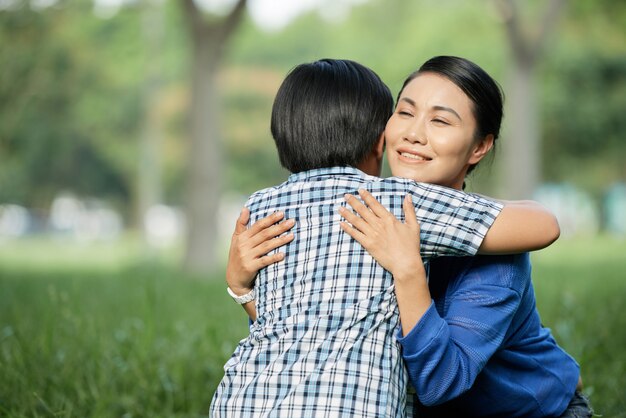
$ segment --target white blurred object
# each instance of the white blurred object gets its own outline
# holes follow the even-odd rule
[[[30,214],[26,208],[12,204],[7,204],[5,205],[0,205],[0,237],[4,237],[15,238],[23,236],[28,232],[31,222]]]
[[[81,215],[85,210],[84,203],[70,194],[63,193],[54,198],[51,206],[49,220],[51,228],[56,232],[67,233],[72,233],[75,229]]]
[[[96,207],[96,208],[84,210],[79,217],[74,232],[77,239],[88,242],[105,240],[110,241],[117,239],[120,235],[123,228],[123,224],[120,215],[111,209],[103,207]]]
[[[185,218],[181,210],[170,206],[160,204],[150,207],[144,217],[144,226],[146,234],[146,238],[149,244],[155,247],[166,247],[171,246],[178,242],[184,234],[186,226]]]
[[[591,196],[582,190],[568,184],[544,184],[535,192],[534,199],[541,203],[554,212],[559,222],[562,236],[589,235],[593,235],[597,234],[600,228],[600,212],[596,203]]]
[[[626,236],[626,184],[622,183],[615,183],[607,191],[604,198],[604,206],[605,222],[607,231],[615,235],[622,237]]]
[[[50,209],[49,224],[52,233],[63,236],[68,236],[84,242],[88,242],[102,240],[108,241],[117,239],[123,231],[123,222],[121,216],[114,210],[101,201],[96,199],[92,199],[84,201],[79,199],[68,193],[62,193],[54,199]]]

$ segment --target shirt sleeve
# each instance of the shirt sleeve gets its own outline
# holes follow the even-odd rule
[[[515,289],[487,282],[480,279],[480,275],[499,274],[507,270],[511,280],[522,280],[527,271],[521,264],[503,270],[492,264],[486,264],[477,271],[471,270],[460,279],[462,284],[449,297],[449,307],[445,317],[441,317],[433,303],[413,329],[405,337],[398,331],[397,338],[402,346],[403,357],[408,370],[409,377],[421,402],[428,406],[437,405],[455,398],[469,390],[488,361],[501,346],[521,301],[521,296]]]
[[[412,197],[420,227],[421,255],[425,258],[430,258],[438,256],[463,256],[476,254],[487,232],[503,208],[501,203],[489,200],[477,195],[470,194],[450,188],[422,183],[411,183],[408,192]]]

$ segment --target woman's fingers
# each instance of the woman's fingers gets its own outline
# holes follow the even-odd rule
[[[416,215],[414,206],[410,195],[406,195],[403,202],[403,207],[405,218],[405,223],[413,228],[416,228],[419,232],[419,224]]]
[[[357,229],[361,232],[367,233],[371,230],[371,226],[369,222],[348,209],[340,206],[339,208],[339,212],[342,217],[352,225],[352,227]]]
[[[235,225],[235,229],[233,235],[238,235],[246,231],[247,229],[246,227],[249,221],[249,219],[250,213],[248,208],[244,207],[241,211]]]
[[[289,219],[283,222],[268,225],[268,223],[271,219],[272,215],[268,217],[264,218],[253,225],[247,234],[247,238],[246,243],[250,248],[254,248],[276,237],[281,235],[292,228],[295,224],[294,219]],[[256,228],[257,224],[263,221],[264,223]]]
[[[370,209],[358,200],[355,196],[349,194],[345,194],[344,198],[349,205],[358,213],[361,218],[370,223],[375,221],[377,217]]]
[[[367,249],[365,246],[366,237],[367,236],[346,222],[341,221],[340,226],[344,232],[345,232],[357,241]],[[348,212],[347,209],[346,212]]]
[[[286,244],[290,242],[294,239],[294,233],[288,233],[288,234],[277,236],[271,239],[266,240],[254,248],[255,256],[258,257]]]
[[[284,253],[277,253],[275,254],[269,255],[261,257],[256,260],[256,265],[255,263],[256,270],[259,270],[270,265],[278,262],[283,260],[285,256]]]
[[[259,220],[252,225],[248,232],[251,236],[255,235],[280,221],[284,217],[284,213],[281,211],[277,211]]]
[[[378,202],[376,198],[368,191],[363,189],[359,189],[358,192],[360,196],[363,200],[367,206],[374,214],[380,218],[388,217],[389,215],[393,216],[383,205]]]

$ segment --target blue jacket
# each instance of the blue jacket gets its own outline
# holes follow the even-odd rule
[[[450,416],[451,411],[462,411],[462,416],[534,417],[559,416],[566,408],[574,393],[579,378],[579,368],[575,360],[557,345],[548,328],[542,327],[536,307],[531,278],[531,268],[528,254],[506,256],[447,257],[431,261],[429,280],[433,303],[415,327],[405,336],[398,334],[411,381],[422,405],[443,405],[430,411],[446,411],[440,416]]]

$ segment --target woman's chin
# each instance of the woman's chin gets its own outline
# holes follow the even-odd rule
[[[397,177],[406,178],[418,182],[428,183],[432,183],[433,181],[432,177],[425,174],[424,171],[418,168],[414,168],[409,170],[405,169],[398,170],[394,171],[392,168],[392,174]]]

